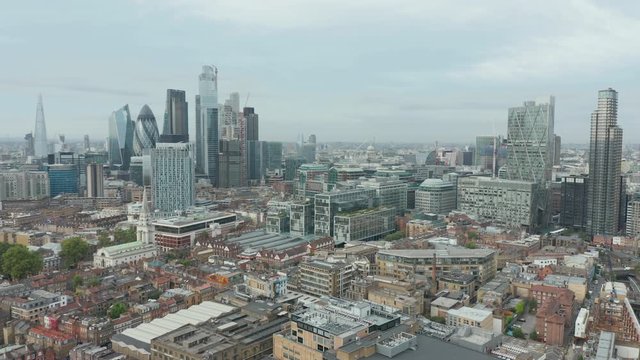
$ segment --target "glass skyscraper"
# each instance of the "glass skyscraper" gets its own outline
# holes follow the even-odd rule
[[[193,205],[195,201],[195,163],[193,157],[193,152],[192,145],[188,143],[158,143],[152,153],[151,159],[152,163],[152,173],[151,182],[155,209],[165,213],[171,213],[184,210]]]
[[[133,149],[134,123],[131,119],[128,104],[112,113],[109,119],[109,138],[108,145],[109,163],[112,169],[129,170],[130,159],[133,153]]]
[[[612,235],[618,232],[620,209],[622,143],[623,131],[617,124],[618,92],[610,88],[599,91],[597,109],[591,114],[591,123],[589,161],[589,178],[587,186],[587,231],[591,234],[605,234]]]
[[[158,141],[159,139],[159,133],[155,117],[153,113],[148,105],[144,105],[140,111],[135,124],[134,142],[133,147],[135,156],[141,156],[145,149],[153,149]]]
[[[219,167],[218,163],[219,149],[219,113],[217,79],[217,68],[209,65],[202,66],[202,72],[199,77],[199,93],[196,99],[196,166],[199,172],[207,176],[213,185],[217,185]]]
[[[508,113],[507,176],[510,180],[528,181],[540,183],[550,181],[551,177],[554,158],[555,146],[554,123],[554,97],[549,97],[545,102],[525,101],[523,106],[510,108]]]
[[[161,142],[170,143],[189,142],[188,127],[188,104],[186,100],[186,96],[185,91],[180,90],[168,89],[167,92],[166,106],[165,110],[164,119],[163,132],[161,138]]]
[[[43,105],[42,95],[39,95],[38,100],[36,114],[36,119],[34,139],[34,150],[35,156],[40,157],[46,157],[48,154],[48,146],[44,114]]]

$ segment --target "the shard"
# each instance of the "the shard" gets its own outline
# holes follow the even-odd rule
[[[35,156],[40,157],[46,157],[48,154],[48,145],[46,132],[46,128],[44,116],[43,104],[42,95],[39,95],[37,106],[36,115],[35,131],[34,142],[34,150]]]

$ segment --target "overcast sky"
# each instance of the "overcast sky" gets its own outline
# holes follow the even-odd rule
[[[49,139],[61,132],[72,138],[88,134],[96,140],[107,136],[107,119],[111,111],[128,102],[135,118],[143,104],[150,104],[161,128],[166,88],[186,89],[190,105],[190,135],[195,136],[193,118],[197,81],[203,63],[218,66],[220,103],[233,91],[241,92],[241,107],[250,93],[248,104],[260,114],[260,135],[263,140],[294,141],[298,135],[316,133],[319,141],[366,141],[457,142],[471,142],[477,134],[506,133],[507,108],[544,95],[556,95],[556,132],[567,142],[587,143],[590,115],[596,104],[597,90],[611,86],[619,91],[619,123],[624,129],[624,142],[640,142],[640,1],[532,0],[435,1],[431,0],[178,0],[40,1],[5,1],[0,12],[0,137],[21,136],[34,128],[37,94],[42,92]]]

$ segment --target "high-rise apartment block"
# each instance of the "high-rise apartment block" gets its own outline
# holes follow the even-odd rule
[[[612,235],[618,232],[620,208],[622,143],[623,131],[617,124],[618,94],[614,89],[610,89],[598,91],[598,106],[591,116],[591,128],[589,158],[589,172],[587,214],[587,232],[591,234],[601,234]]]
[[[25,200],[39,200],[48,197],[50,189],[48,174],[44,171],[22,171],[13,170],[9,171],[0,171],[0,201]]]
[[[159,141],[166,143],[178,143],[183,142],[185,143],[189,141],[188,124],[188,104],[186,100],[186,96],[185,91],[172,89],[168,89],[167,92],[166,105],[165,109],[163,131]]]
[[[192,145],[187,143],[158,143],[152,153],[152,186],[154,206],[156,210],[167,213],[171,213],[184,210],[193,205],[195,201],[195,163],[193,157],[193,152]]]
[[[638,238],[640,237],[640,193],[637,193],[631,196],[627,204],[626,230],[626,235],[631,237]]]

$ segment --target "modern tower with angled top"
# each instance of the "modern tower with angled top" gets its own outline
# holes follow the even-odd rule
[[[600,234],[615,235],[618,231],[620,209],[622,144],[623,130],[617,125],[618,92],[610,88],[599,91],[597,108],[591,115],[590,147],[589,152],[589,180],[587,186],[587,232],[593,235]]]
[[[48,154],[48,146],[46,128],[44,115],[42,95],[39,95],[38,100],[36,114],[35,132],[34,139],[34,152],[36,157],[46,157]]]
[[[128,171],[133,150],[134,123],[131,119],[129,108],[130,106],[126,105],[112,113],[109,119],[109,136],[108,147],[109,163],[111,168],[119,170]]]

